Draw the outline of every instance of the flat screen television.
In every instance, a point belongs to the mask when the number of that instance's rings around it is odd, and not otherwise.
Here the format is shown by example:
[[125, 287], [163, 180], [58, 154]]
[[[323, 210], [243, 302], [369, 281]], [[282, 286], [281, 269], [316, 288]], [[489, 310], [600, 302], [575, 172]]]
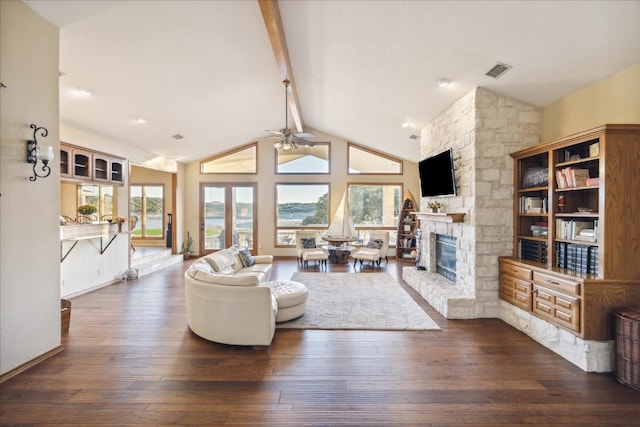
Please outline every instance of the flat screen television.
[[456, 196], [456, 187], [452, 148], [422, 160], [418, 163], [421, 192], [422, 197], [445, 196]]

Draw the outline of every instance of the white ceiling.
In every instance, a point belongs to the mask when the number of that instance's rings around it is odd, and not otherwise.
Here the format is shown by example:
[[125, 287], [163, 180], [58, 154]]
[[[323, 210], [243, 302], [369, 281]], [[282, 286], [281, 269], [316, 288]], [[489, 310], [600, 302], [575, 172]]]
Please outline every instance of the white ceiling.
[[[476, 85], [542, 107], [640, 61], [640, 1], [324, 1], [279, 1], [279, 6], [305, 128], [320, 131], [410, 160], [419, 160], [419, 140], [409, 138]], [[60, 67], [61, 122], [146, 150], [152, 154], [183, 162], [195, 160], [269, 135], [264, 130], [284, 127], [284, 90], [257, 0], [217, 1], [126, 1], [26, 0], [32, 9], [61, 28]], [[514, 67], [497, 80], [484, 75], [499, 61]], [[76, 88], [89, 88], [95, 93], [90, 97], [78, 97]], [[444, 77], [455, 82], [448, 88], [439, 88], [436, 82]], [[146, 125], [133, 122], [136, 117], [146, 118]], [[176, 133], [185, 137], [179, 142], [171, 137]], [[407, 120], [411, 128], [400, 127]]]

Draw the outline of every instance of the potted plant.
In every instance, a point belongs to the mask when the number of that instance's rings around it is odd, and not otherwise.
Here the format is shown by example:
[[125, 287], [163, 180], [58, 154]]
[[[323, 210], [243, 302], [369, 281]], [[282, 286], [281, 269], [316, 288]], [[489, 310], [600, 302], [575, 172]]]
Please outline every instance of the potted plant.
[[428, 206], [431, 210], [434, 213], [438, 213], [441, 207], [442, 207], [441, 203], [437, 201], [433, 201], [428, 204]]
[[127, 218], [125, 217], [117, 216], [119, 217], [114, 218], [112, 222], [116, 224], [117, 224], [119, 233], [122, 232], [122, 225], [127, 222]]
[[88, 205], [82, 205], [78, 206], [77, 211], [80, 215], [91, 215], [96, 213], [97, 212], [97, 208], [96, 206], [87, 204]]
[[190, 256], [193, 240], [191, 236], [190, 235], [189, 231], [187, 231], [187, 238], [182, 244], [182, 251], [184, 260], [188, 260]]

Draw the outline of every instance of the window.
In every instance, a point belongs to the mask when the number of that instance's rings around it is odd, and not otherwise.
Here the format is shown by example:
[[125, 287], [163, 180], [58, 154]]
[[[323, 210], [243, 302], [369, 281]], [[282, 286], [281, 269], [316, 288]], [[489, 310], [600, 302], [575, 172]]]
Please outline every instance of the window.
[[254, 143], [248, 146], [241, 147], [237, 149], [201, 161], [200, 168], [202, 174], [212, 174], [210, 173], [223, 174], [227, 173], [234, 174], [253, 174], [257, 173], [257, 144]]
[[390, 246], [395, 245], [397, 234], [397, 223], [401, 204], [402, 184], [348, 184], [349, 204], [354, 224], [359, 231], [359, 235], [364, 241], [368, 240], [369, 231], [380, 230], [386, 230], [390, 232]]
[[295, 245], [295, 229], [326, 229], [328, 225], [329, 184], [324, 183], [320, 184], [276, 184], [276, 246], [284, 245], [288, 246]]
[[78, 185], [78, 198], [77, 205], [92, 205], [97, 207], [97, 211], [95, 215], [97, 220], [105, 215], [113, 215], [113, 186], [85, 185]]
[[130, 214], [139, 218], [131, 236], [139, 238], [160, 239], [164, 238], [164, 185], [131, 185], [130, 190]]
[[205, 224], [205, 228], [200, 230], [201, 253], [208, 253], [212, 251], [222, 249], [235, 244], [255, 250], [255, 232], [257, 224], [256, 200], [257, 190], [257, 183], [201, 183], [200, 200], [201, 211], [200, 216], [201, 223]]
[[329, 143], [314, 143], [314, 145], [302, 145], [295, 149], [286, 151], [278, 149], [276, 157], [277, 161], [276, 169], [276, 173], [281, 174], [326, 174], [330, 173], [330, 157]]
[[389, 174], [398, 175], [403, 173], [403, 166], [402, 161], [354, 144], [349, 143], [348, 148], [348, 174]]

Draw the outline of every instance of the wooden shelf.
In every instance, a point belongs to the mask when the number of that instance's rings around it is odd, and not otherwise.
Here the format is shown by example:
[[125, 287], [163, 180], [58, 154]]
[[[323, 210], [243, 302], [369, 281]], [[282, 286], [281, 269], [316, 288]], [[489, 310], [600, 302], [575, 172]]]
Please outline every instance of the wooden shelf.
[[465, 213], [444, 213], [422, 212], [411, 212], [418, 218], [421, 220], [428, 220], [436, 222], [457, 223], [463, 222], [464, 220]]

